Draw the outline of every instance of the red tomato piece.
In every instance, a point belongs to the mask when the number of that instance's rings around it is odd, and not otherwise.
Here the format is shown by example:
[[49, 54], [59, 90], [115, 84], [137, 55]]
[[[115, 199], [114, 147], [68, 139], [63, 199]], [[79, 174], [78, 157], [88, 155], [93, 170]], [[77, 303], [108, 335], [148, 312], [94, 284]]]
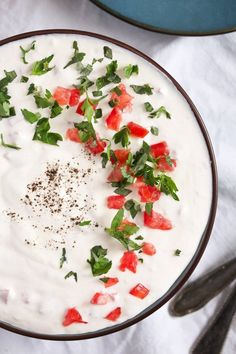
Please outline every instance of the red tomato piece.
[[161, 193], [159, 189], [157, 187], [148, 185], [144, 185], [139, 187], [138, 192], [141, 198], [141, 202], [154, 202], [158, 200], [159, 200]]
[[108, 302], [110, 298], [110, 296], [111, 295], [102, 293], [96, 292], [98, 293], [95, 293], [90, 302], [91, 304], [102, 305], [106, 305]]
[[103, 152], [106, 146], [106, 142], [102, 140], [98, 139], [100, 138], [98, 136], [95, 141], [94, 139], [88, 141], [86, 144], [86, 146], [90, 152], [94, 154], [94, 155], [99, 154]]
[[69, 103], [70, 98], [71, 94], [71, 90], [66, 88], [61, 87], [57, 87], [55, 91], [54, 92], [53, 96], [54, 100], [56, 100], [59, 105], [68, 105]]
[[127, 93], [126, 88], [124, 84], [119, 84], [118, 86], [121, 91], [121, 95], [120, 96], [115, 92], [113, 92], [111, 96], [111, 100], [115, 100], [117, 103], [116, 107], [122, 110], [126, 109], [129, 111], [131, 111], [132, 107], [132, 101], [133, 97]]
[[172, 159], [170, 159], [171, 163], [168, 163], [166, 159], [166, 157], [160, 157], [162, 158], [158, 159], [157, 166], [160, 171], [164, 172], [169, 171], [167, 172], [172, 172], [176, 166], [176, 160]]
[[[120, 164], [125, 164], [128, 158], [130, 151], [131, 150], [123, 149], [118, 149], [114, 150], [114, 153], [117, 160]], [[112, 159], [111, 157], [111, 162], [114, 164], [116, 162], [112, 160]]]
[[143, 138], [147, 135], [149, 131], [145, 128], [138, 124], [133, 122], [129, 122], [127, 125], [128, 128], [131, 136], [142, 138]]
[[151, 153], [155, 159], [156, 158], [164, 155], [168, 155], [169, 153], [169, 149], [167, 143], [164, 141], [156, 144], [154, 144], [150, 146], [151, 152]]
[[111, 321], [115, 321], [120, 317], [121, 313], [121, 307], [118, 307], [116, 308], [109, 313], [109, 314], [105, 316], [105, 318]]
[[116, 164], [111, 172], [108, 177], [109, 178], [107, 178], [109, 182], [118, 182], [122, 181], [124, 177], [123, 176], [121, 171], [121, 167], [123, 167], [119, 164]]
[[77, 128], [69, 128], [68, 130], [67, 128], [66, 137], [67, 138], [72, 141], [74, 142], [81, 143], [80, 137], [79, 136], [79, 132]]
[[145, 286], [140, 283], [138, 284], [133, 288], [129, 291], [130, 294], [140, 299], [143, 299], [149, 294], [150, 290], [145, 287]]
[[148, 213], [144, 212], [144, 225], [150, 228], [164, 230], [168, 230], [172, 229], [172, 225], [170, 221], [160, 214], [152, 210], [152, 211], [150, 215]]
[[119, 131], [120, 127], [120, 126], [122, 119], [121, 111], [116, 107], [115, 108], [114, 107], [108, 116], [107, 115], [106, 122], [107, 128], [111, 129], [112, 130]]
[[110, 287], [118, 283], [119, 281], [119, 279], [117, 277], [111, 278], [112, 277], [106, 278], [107, 277], [103, 278], [107, 281], [104, 281], [104, 284], [105, 288]]
[[[82, 109], [82, 107], [85, 101], [85, 98], [84, 100], [80, 102], [76, 110], [76, 114], [77, 113], [81, 115], [84, 115], [84, 113]], [[95, 110], [97, 106], [97, 103], [96, 105], [92, 104], [93, 109]]]
[[73, 323], [89, 323], [87, 322], [82, 320], [82, 318], [80, 314], [75, 307], [73, 308], [69, 308], [66, 313], [62, 324], [64, 325], [62, 326], [68, 326], [72, 324]]
[[156, 254], [156, 250], [155, 246], [151, 243], [144, 242], [142, 248], [142, 252], [147, 255], [152, 256], [155, 254]]
[[69, 106], [74, 106], [78, 104], [79, 103], [80, 95], [80, 91], [77, 89], [71, 89], [70, 92], [71, 93], [69, 101]]
[[121, 271], [125, 271], [127, 269], [134, 273], [136, 273], [136, 270], [138, 262], [138, 258], [134, 251], [125, 251], [120, 261], [120, 265], [119, 268]]
[[144, 180], [143, 177], [144, 176], [139, 176], [141, 177], [136, 177], [136, 179], [134, 183], [131, 185], [137, 188], [140, 188], [142, 186], [146, 186], [146, 185], [143, 180]]
[[108, 196], [107, 199], [107, 204], [108, 208], [113, 209], [119, 209], [123, 207], [125, 202], [125, 197], [121, 195], [115, 195], [113, 196]]

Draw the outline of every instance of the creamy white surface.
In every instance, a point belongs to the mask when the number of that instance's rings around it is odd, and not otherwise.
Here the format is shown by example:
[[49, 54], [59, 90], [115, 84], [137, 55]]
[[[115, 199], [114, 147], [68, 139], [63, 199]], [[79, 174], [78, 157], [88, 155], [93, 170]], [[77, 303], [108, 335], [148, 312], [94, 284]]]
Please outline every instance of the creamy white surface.
[[[128, 90], [135, 98], [132, 112], [123, 114], [124, 123], [133, 120], [147, 127], [156, 124], [161, 132], [157, 138], [150, 134], [144, 139], [150, 143], [166, 140], [171, 150], [171, 154], [177, 158], [177, 169], [171, 174], [179, 188], [180, 202], [176, 202], [169, 197], [163, 195], [155, 205], [155, 209], [169, 218], [175, 227], [169, 231], [152, 230], [142, 226], [141, 231], [146, 241], [154, 242], [158, 253], [153, 257], [143, 256], [145, 263], [139, 264], [136, 275], [127, 271], [123, 273], [118, 270], [119, 261], [124, 250], [120, 244], [105, 234], [102, 230], [91, 232], [90, 228], [79, 228], [65, 235], [68, 262], [60, 271], [59, 262], [62, 246], [57, 250], [53, 247], [44, 247], [49, 239], [60, 239], [58, 235], [50, 233], [46, 234], [39, 230], [32, 228], [32, 222], [14, 223], [2, 211], [10, 209], [18, 212], [24, 216], [29, 212], [19, 200], [26, 192], [26, 186], [41, 174], [45, 168], [46, 162], [53, 162], [59, 159], [63, 164], [74, 157], [79, 157], [80, 167], [86, 167], [87, 160], [82, 158], [84, 152], [80, 145], [67, 141], [60, 142], [60, 148], [31, 141], [34, 128], [22, 118], [20, 108], [38, 111], [32, 96], [25, 96], [29, 85], [19, 82], [21, 75], [29, 75], [30, 65], [26, 66], [20, 60], [19, 44], [28, 45], [32, 39], [28, 39], [3, 46], [0, 50], [0, 78], [4, 70], [17, 70], [18, 78], [8, 86], [12, 104], [16, 106], [17, 116], [0, 121], [0, 130], [7, 142], [12, 141], [23, 148], [19, 151], [1, 148], [0, 162], [1, 166], [0, 231], [1, 246], [0, 251], [0, 289], [10, 289], [8, 305], [0, 300], [1, 319], [24, 328], [46, 333], [79, 333], [98, 329], [114, 324], [102, 318], [116, 306], [122, 306], [121, 322], [137, 314], [164, 294], [180, 274], [192, 257], [197, 247], [208, 218], [211, 200], [211, 175], [209, 158], [201, 132], [187, 103], [169, 80], [152, 66], [133, 54], [112, 45], [113, 57], [118, 60], [120, 68], [130, 63], [139, 65], [140, 74], [128, 80], [121, 80], [127, 85], [148, 83], [155, 88], [153, 96], [139, 96]], [[85, 62], [91, 62], [93, 57], [102, 57], [104, 42], [90, 38], [65, 35], [36, 37], [36, 50], [27, 56], [30, 63], [54, 53], [56, 69], [40, 77], [31, 76], [29, 81], [53, 91], [58, 85], [68, 87], [75, 83], [78, 74], [73, 66], [66, 69], [62, 69], [72, 52], [71, 45], [73, 40], [77, 39], [81, 51], [87, 52]], [[114, 301], [105, 306], [90, 305], [89, 301], [95, 292], [104, 290], [103, 284], [96, 278], [92, 277], [90, 267], [86, 262], [91, 247], [99, 244], [108, 249], [108, 258], [113, 260], [113, 266], [107, 276], [118, 276], [120, 281], [116, 286], [109, 288], [109, 292], [118, 294]], [[98, 172], [88, 181], [87, 192], [96, 202], [97, 210], [87, 214], [84, 218], [93, 220], [107, 227], [116, 211], [106, 209], [106, 196], [112, 194], [112, 188], [105, 184], [107, 169], [102, 170], [99, 158], [95, 158]], [[73, 126], [72, 122], [81, 120], [73, 107], [50, 122], [52, 129], [64, 135], [67, 127]], [[163, 105], [172, 113], [172, 120], [167, 120], [163, 117], [156, 121], [148, 119], [142, 104], [148, 100], [156, 107]], [[75, 324], [65, 328], [61, 324], [66, 307], [77, 307], [83, 318], [88, 324]], [[150, 294], [142, 301], [128, 294], [129, 290], [139, 282], [150, 288]], [[96, 70], [90, 76], [92, 80], [103, 73], [109, 60], [105, 59], [102, 64], [95, 64]], [[65, 280], [64, 276], [70, 270], [78, 271], [78, 284], [72, 278]], [[101, 136], [112, 137], [113, 131], [108, 132], [100, 122], [97, 126]], [[28, 245], [24, 242], [26, 233], [28, 239], [37, 240], [37, 246]], [[177, 247], [182, 250], [181, 257], [176, 257], [172, 254]], [[132, 144], [138, 148], [142, 143], [141, 139], [133, 139]], [[109, 106], [101, 104], [104, 114], [109, 113]], [[76, 240], [76, 248], [71, 248], [71, 240]], [[138, 226], [143, 224], [141, 218], [137, 217]], [[113, 85], [105, 87], [104, 92], [110, 89]]]

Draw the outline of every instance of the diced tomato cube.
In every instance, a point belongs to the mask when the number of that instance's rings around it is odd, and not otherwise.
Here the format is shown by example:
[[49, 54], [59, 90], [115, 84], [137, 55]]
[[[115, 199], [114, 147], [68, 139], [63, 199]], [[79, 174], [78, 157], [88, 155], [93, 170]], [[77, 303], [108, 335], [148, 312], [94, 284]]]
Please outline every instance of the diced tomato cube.
[[156, 250], [155, 246], [151, 243], [144, 242], [142, 248], [142, 252], [147, 255], [152, 256], [155, 254], [156, 254]]
[[110, 296], [111, 295], [102, 293], [96, 292], [98, 293], [95, 293], [90, 302], [92, 304], [100, 305], [104, 305], [107, 304], [110, 298]]
[[[128, 158], [130, 151], [131, 150], [125, 149], [118, 149], [114, 150], [114, 153], [117, 160], [120, 164], [125, 164]], [[113, 165], [116, 161], [113, 160], [111, 156], [111, 161]]]
[[71, 94], [71, 90], [66, 88], [61, 87], [57, 87], [53, 94], [54, 101], [55, 99], [59, 105], [68, 105], [69, 103], [70, 98]]
[[[82, 109], [82, 107], [86, 99], [85, 99], [81, 101], [78, 106], [76, 110], [76, 114], [77, 113], [81, 115], [84, 115], [84, 113]], [[97, 103], [96, 105], [92, 104], [93, 109], [95, 110], [97, 106]]]
[[138, 262], [138, 258], [134, 251], [125, 251], [120, 261], [120, 265], [119, 268], [121, 271], [125, 271], [127, 269], [134, 273], [136, 273], [136, 270]]
[[104, 277], [106, 278], [101, 278], [101, 281], [102, 279], [105, 287], [105, 288], [110, 287], [118, 283], [119, 281], [120, 280], [116, 277], [112, 278], [113, 277]]
[[69, 106], [74, 106], [78, 104], [79, 103], [80, 95], [80, 91], [77, 89], [71, 89], [70, 92], [71, 93], [69, 101]]
[[176, 160], [172, 159], [170, 159], [170, 162], [167, 162], [166, 157], [160, 157], [162, 158], [158, 159], [157, 166], [160, 171], [165, 172], [172, 172], [176, 166]]
[[164, 141], [156, 144], [151, 145], [150, 148], [152, 156], [155, 158], [165, 155], [168, 155], [169, 153], [169, 149], [167, 143]]
[[139, 187], [138, 192], [141, 198], [141, 202], [154, 202], [158, 200], [159, 200], [161, 193], [159, 189], [157, 187], [148, 185], [144, 185]]
[[120, 127], [120, 126], [122, 119], [121, 111], [116, 107], [115, 108], [114, 107], [108, 116], [107, 115], [106, 122], [107, 128], [111, 129], [112, 130], [119, 131]]
[[170, 221], [160, 214], [152, 210], [150, 216], [148, 213], [144, 212], [144, 225], [150, 228], [164, 230], [168, 230], [172, 229], [172, 225]]
[[81, 143], [80, 137], [79, 136], [79, 132], [77, 128], [69, 128], [68, 130], [67, 128], [66, 136], [68, 139], [74, 142]]
[[126, 88], [124, 84], [119, 84], [119, 86], [118, 86], [121, 91], [121, 95], [120, 96], [115, 92], [113, 92], [111, 96], [111, 100], [115, 100], [117, 103], [116, 107], [122, 110], [126, 109], [129, 111], [131, 111], [132, 107], [132, 101], [133, 97], [127, 93]]
[[120, 317], [121, 313], [121, 307], [118, 307], [116, 308], [109, 313], [109, 314], [105, 316], [105, 318], [111, 321], [115, 321]]
[[114, 196], [108, 196], [107, 199], [107, 204], [108, 208], [113, 209], [118, 209], [122, 208], [125, 202], [125, 197], [121, 195], [116, 195]]
[[128, 128], [131, 136], [142, 138], [143, 138], [150, 132], [147, 129], [138, 124], [133, 122], [129, 122], [127, 125]]
[[109, 182], [119, 182], [123, 180], [124, 178], [122, 174], [121, 169], [122, 166], [120, 164], [116, 164], [113, 169], [109, 175], [107, 179], [108, 179]]
[[64, 317], [63, 323], [63, 326], [68, 326], [72, 324], [73, 323], [89, 323], [87, 322], [82, 320], [82, 318], [80, 314], [75, 307], [73, 308], [69, 308], [66, 313]]
[[97, 136], [96, 140], [94, 139], [89, 140], [86, 144], [87, 149], [92, 153], [95, 154], [93, 155], [99, 154], [103, 152], [106, 146], [106, 142], [102, 140]]
[[133, 288], [129, 291], [130, 294], [140, 299], [143, 299], [149, 294], [150, 290], [145, 287], [145, 286], [140, 283], [138, 284]]

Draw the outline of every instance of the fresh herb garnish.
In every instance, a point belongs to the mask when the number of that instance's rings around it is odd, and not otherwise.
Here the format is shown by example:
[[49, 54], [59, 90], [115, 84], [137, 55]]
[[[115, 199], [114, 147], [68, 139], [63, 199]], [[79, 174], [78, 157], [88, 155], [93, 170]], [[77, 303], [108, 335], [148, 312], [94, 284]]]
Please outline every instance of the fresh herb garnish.
[[26, 109], [21, 109], [21, 111], [26, 121], [27, 121], [32, 124], [36, 122], [41, 118], [41, 114], [38, 112], [39, 113], [34, 113]]
[[120, 102], [116, 99], [113, 99], [108, 102], [108, 103], [111, 108], [113, 108]]
[[97, 120], [98, 119], [102, 118], [102, 110], [103, 109], [99, 108], [95, 110], [94, 117], [94, 121], [96, 124]]
[[138, 213], [139, 212], [141, 212], [141, 208], [140, 204], [136, 201], [132, 199], [130, 199], [126, 201], [124, 205], [125, 209], [129, 211], [132, 218], [134, 219], [135, 217]]
[[100, 278], [98, 279], [104, 283], [107, 283], [110, 278], [108, 277], [102, 277], [104, 278]]
[[69, 277], [73, 276], [75, 281], [77, 282], [78, 278], [77, 277], [77, 272], [69, 271], [71, 272], [69, 272], [65, 275], [64, 279], [68, 279]]
[[174, 253], [175, 256], [180, 256], [180, 255], [182, 251], [180, 249], [176, 249]]
[[153, 207], [153, 203], [151, 202], [149, 202], [145, 204], [145, 210], [148, 215], [151, 215]]
[[33, 64], [33, 66], [31, 72], [32, 75], [43, 75], [47, 73], [53, 69], [55, 67], [49, 67], [49, 65], [52, 60], [54, 56], [55, 55], [49, 55], [51, 56], [41, 59], [43, 60], [37, 61]]
[[131, 75], [135, 74], [138, 75], [139, 71], [138, 65], [134, 65], [131, 64], [127, 65], [124, 69], [124, 74], [125, 78], [129, 79], [131, 76]]
[[14, 71], [9, 71], [9, 72], [5, 70], [4, 71], [5, 76], [4, 78], [0, 80], [0, 90], [3, 91], [1, 90], [14, 80], [17, 76], [16, 72], [13, 70]]
[[102, 91], [100, 90], [98, 91], [93, 91], [92, 93], [94, 97], [98, 97], [103, 95]]
[[96, 135], [95, 131], [91, 122], [85, 121], [83, 121], [79, 123], [75, 123], [74, 125], [78, 130], [79, 135], [80, 139], [82, 142], [86, 142], [91, 138], [96, 139]]
[[105, 249], [101, 246], [100, 245], [98, 246], [94, 246], [90, 251], [90, 260], [88, 260], [86, 261], [90, 264], [93, 276], [98, 276], [107, 273], [110, 269], [112, 265], [112, 261], [105, 257], [107, 254], [107, 249]]
[[141, 262], [139, 263], [143, 263], [144, 262], [143, 258], [141, 258], [137, 259]]
[[109, 59], [112, 59], [113, 58], [112, 49], [107, 46], [105, 46], [103, 47], [104, 57], [105, 57]]
[[29, 78], [25, 76], [22, 76], [20, 80], [20, 82], [24, 83], [28, 82]]
[[60, 259], [60, 268], [62, 268], [64, 263], [67, 261], [66, 253], [66, 249], [64, 248], [62, 248], [62, 255]]
[[52, 104], [50, 118], [54, 118], [59, 115], [60, 115], [63, 109], [58, 103], [57, 101], [54, 101], [53, 106]]
[[145, 85], [130, 85], [130, 86], [134, 91], [135, 93], [140, 94], [144, 94], [151, 95], [153, 94], [152, 90], [154, 89], [148, 84], [143, 84]]
[[33, 140], [37, 140], [47, 144], [54, 145], [58, 146], [58, 141], [62, 141], [63, 139], [61, 135], [57, 133], [51, 132], [49, 131], [50, 129], [49, 119], [47, 118], [41, 118], [37, 123], [35, 131], [33, 138]]
[[146, 111], [148, 112], [152, 112], [154, 109], [150, 102], [145, 102], [144, 105]]
[[97, 62], [101, 63], [104, 59], [105, 58], [98, 58], [100, 59], [93, 58], [92, 62], [92, 66], [93, 65]]
[[78, 85], [74, 85], [78, 90], [79, 88], [79, 90], [81, 94], [81, 95], [86, 92], [88, 88], [92, 86], [95, 83], [91, 81], [86, 77], [81, 77], [79, 78], [80, 82]]
[[91, 224], [91, 220], [86, 220], [79, 222], [79, 224], [78, 225], [82, 227], [82, 226], [86, 226]]
[[135, 240], [143, 240], [144, 238], [144, 237], [140, 235], [136, 237]]
[[132, 191], [128, 189], [123, 187], [118, 187], [120, 188], [116, 188], [114, 191], [114, 193], [117, 193], [115, 194], [126, 196], [132, 192]]
[[118, 87], [120, 86], [115, 86], [114, 88], [109, 91], [112, 92], [113, 92], [117, 94], [117, 96], [121, 96], [122, 94], [122, 92], [120, 88]]
[[34, 83], [31, 83], [28, 89], [27, 95], [33, 94], [36, 90], [36, 88]]
[[125, 126], [124, 125], [121, 129], [121, 130], [114, 134], [113, 139], [115, 143], [116, 144], [120, 143], [122, 146], [126, 148], [130, 144], [129, 139], [129, 129]]
[[21, 58], [24, 64], [28, 64], [28, 62], [26, 60], [26, 54], [32, 50], [35, 50], [35, 45], [36, 41], [34, 40], [29, 46], [27, 49], [24, 49], [21, 45], [20, 48], [22, 54]]
[[80, 72], [81, 76], [85, 77], [89, 75], [93, 70], [93, 66], [89, 64], [88, 63], [85, 67], [80, 61], [77, 66], [79, 67]]
[[155, 181], [157, 186], [160, 190], [162, 192], [166, 194], [167, 195], [171, 195], [174, 200], [179, 201], [179, 199], [176, 193], [178, 190], [178, 189], [172, 178], [164, 174], [161, 174], [156, 177], [156, 181]]
[[21, 148], [13, 144], [9, 144], [4, 142], [3, 134], [0, 134], [1, 144], [1, 146], [8, 148], [14, 149], [16, 150], [20, 150]]
[[159, 129], [156, 127], [152, 126], [150, 130], [153, 135], [158, 136], [159, 132]]
[[85, 55], [85, 53], [79, 52], [78, 44], [77, 41], [73, 41], [73, 45], [72, 46], [74, 50], [74, 53], [72, 57], [68, 63], [64, 66], [64, 69], [68, 67], [73, 64], [78, 63], [82, 61]]
[[120, 77], [116, 74], [116, 71], [118, 67], [117, 61], [112, 61], [111, 63], [106, 66], [106, 75], [103, 76], [98, 78], [96, 81], [96, 86], [98, 90], [111, 83], [118, 83], [121, 81]]
[[12, 71], [8, 72], [5, 70], [4, 69], [5, 77], [0, 80], [0, 119], [3, 118], [8, 118], [15, 115], [15, 111], [14, 107], [11, 107], [10, 104], [10, 98], [11, 98], [8, 94], [8, 90], [7, 85], [13, 81], [16, 77], [17, 75], [15, 71]]
[[160, 114], [164, 114], [165, 115], [167, 119], [171, 119], [171, 115], [166, 109], [164, 106], [160, 106], [157, 110], [152, 111], [149, 116], [149, 118], [158, 118], [162, 115]]
[[52, 95], [50, 91], [46, 89], [45, 93], [43, 96], [40, 92], [34, 91], [33, 90], [35, 102], [38, 108], [44, 108], [51, 107], [54, 103], [54, 99], [53, 101]]

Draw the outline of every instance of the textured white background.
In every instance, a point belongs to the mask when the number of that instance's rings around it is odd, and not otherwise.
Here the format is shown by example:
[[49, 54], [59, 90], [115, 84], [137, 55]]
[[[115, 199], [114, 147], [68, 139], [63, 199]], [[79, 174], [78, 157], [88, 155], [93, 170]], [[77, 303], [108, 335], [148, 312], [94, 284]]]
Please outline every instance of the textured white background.
[[[91, 31], [107, 35], [128, 43], [144, 52], [165, 67], [179, 82], [189, 94], [197, 106], [204, 119], [213, 143], [218, 164], [219, 176], [219, 201], [217, 217], [212, 236], [207, 249], [192, 279], [196, 278], [201, 273], [234, 256], [236, 252], [236, 220], [235, 216], [236, 194], [236, 53], [236, 33], [209, 37], [196, 37], [192, 38], [162, 35], [137, 28], [123, 22], [102, 11], [87, 0], [0, 0], [0, 39], [22, 32], [46, 28], [71, 28]], [[23, 354], [73, 354], [81, 353], [104, 354], [188, 354], [192, 344], [224, 298], [225, 294], [221, 294], [203, 309], [194, 314], [181, 318], [171, 318], [168, 314], [166, 306], [143, 321], [128, 329], [106, 337], [80, 342], [57, 342], [43, 341], [27, 338], [0, 330], [0, 353]], [[225, 344], [223, 354], [236, 354], [236, 318], [235, 318]]]

